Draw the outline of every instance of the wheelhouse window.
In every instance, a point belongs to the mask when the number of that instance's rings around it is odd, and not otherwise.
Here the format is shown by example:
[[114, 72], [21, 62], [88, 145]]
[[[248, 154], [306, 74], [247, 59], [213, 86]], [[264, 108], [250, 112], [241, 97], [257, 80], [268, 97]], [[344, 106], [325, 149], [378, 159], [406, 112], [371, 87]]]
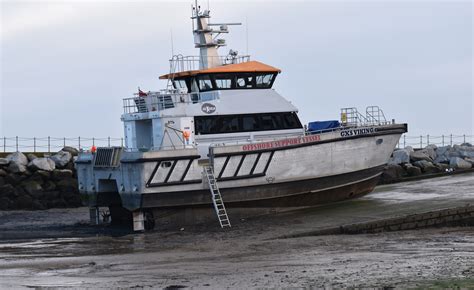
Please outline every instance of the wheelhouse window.
[[276, 77], [276, 73], [222, 73], [220, 74], [209, 74], [185, 77], [173, 80], [173, 84], [176, 89], [186, 89], [190, 92], [202, 92], [214, 90], [257, 89], [267, 89], [271, 88]]
[[256, 78], [256, 87], [259, 88], [270, 88], [273, 80], [274, 74], [265, 74], [263, 75], [257, 75]]
[[199, 86], [199, 90], [202, 91], [208, 91], [213, 89], [213, 87], [210, 76], [208, 75], [202, 75], [197, 78]]
[[231, 89], [232, 87], [233, 80], [233, 76], [228, 74], [217, 74], [213, 76], [215, 81], [216, 87], [218, 89]]
[[188, 90], [187, 89], [186, 81], [183, 79], [179, 80], [175, 80], [174, 79], [173, 84], [175, 88], [176, 89], [184, 89]]
[[284, 112], [280, 113], [270, 113], [254, 114], [232, 115], [206, 116], [196, 116], [195, 118], [196, 134], [218, 134], [243, 132], [276, 130], [299, 129], [303, 127], [302, 126], [295, 112]]

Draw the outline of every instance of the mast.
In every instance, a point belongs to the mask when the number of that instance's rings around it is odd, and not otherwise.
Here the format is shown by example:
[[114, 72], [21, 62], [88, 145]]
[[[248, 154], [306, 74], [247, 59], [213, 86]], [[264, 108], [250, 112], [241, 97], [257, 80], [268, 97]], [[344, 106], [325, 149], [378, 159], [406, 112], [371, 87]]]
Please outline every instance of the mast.
[[[197, 0], [195, 0], [195, 4], [192, 8], [193, 31], [195, 47], [200, 49], [199, 62], [199, 69], [205, 69], [220, 66], [223, 64], [221, 59], [218, 54], [217, 49], [222, 46], [226, 46], [225, 39], [216, 39], [221, 34], [228, 33], [228, 25], [241, 25], [241, 23], [209, 23], [210, 15], [210, 10], [201, 10], [201, 6], [198, 5]], [[212, 29], [212, 26], [219, 26], [218, 30]]]

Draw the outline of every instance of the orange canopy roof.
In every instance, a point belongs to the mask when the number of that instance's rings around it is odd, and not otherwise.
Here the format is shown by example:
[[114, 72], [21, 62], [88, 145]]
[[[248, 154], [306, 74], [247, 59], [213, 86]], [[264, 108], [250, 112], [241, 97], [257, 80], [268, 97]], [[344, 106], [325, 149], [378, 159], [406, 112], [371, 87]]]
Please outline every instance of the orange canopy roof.
[[162, 79], [176, 78], [190, 76], [194, 76], [200, 74], [228, 73], [249, 73], [253, 72], [270, 73], [280, 73], [281, 71], [280, 69], [267, 65], [257, 61], [249, 61], [241, 63], [225, 65], [206, 69], [186, 71], [168, 74], [160, 76], [159, 78]]

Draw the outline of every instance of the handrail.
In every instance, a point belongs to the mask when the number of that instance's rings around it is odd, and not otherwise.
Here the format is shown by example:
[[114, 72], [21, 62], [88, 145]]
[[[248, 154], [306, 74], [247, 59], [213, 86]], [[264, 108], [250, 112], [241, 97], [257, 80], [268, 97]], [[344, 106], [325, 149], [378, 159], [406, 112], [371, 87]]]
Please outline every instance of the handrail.
[[[185, 71], [196, 70], [201, 69], [203, 64], [200, 56], [191, 56], [175, 55], [169, 60], [170, 64], [170, 74]], [[221, 64], [224, 65], [242, 63], [250, 61], [250, 55], [246, 55], [238, 56], [226, 55], [228, 56], [220, 56], [208, 57], [211, 58], [218, 59]]]

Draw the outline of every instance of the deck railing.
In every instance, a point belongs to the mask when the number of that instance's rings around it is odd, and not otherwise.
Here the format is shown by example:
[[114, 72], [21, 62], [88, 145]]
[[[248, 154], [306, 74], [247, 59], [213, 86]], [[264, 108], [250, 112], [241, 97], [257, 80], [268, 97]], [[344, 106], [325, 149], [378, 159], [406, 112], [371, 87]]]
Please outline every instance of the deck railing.
[[219, 92], [215, 91], [196, 93], [183, 93], [172, 90], [166, 90], [158, 92], [148, 92], [146, 96], [139, 96], [123, 99], [124, 114], [144, 113], [163, 110], [176, 107], [179, 104], [190, 104], [213, 100], [219, 98]]
[[[170, 73], [176, 73], [184, 71], [197, 70], [204, 66], [200, 57], [201, 56], [190, 56], [176, 55], [171, 59], [169, 60], [170, 64]], [[238, 56], [229, 55], [225, 56], [220, 56], [214, 57], [218, 62], [224, 65], [241, 63], [250, 61], [250, 56], [246, 55]], [[209, 57], [212, 59], [213, 57]]]

